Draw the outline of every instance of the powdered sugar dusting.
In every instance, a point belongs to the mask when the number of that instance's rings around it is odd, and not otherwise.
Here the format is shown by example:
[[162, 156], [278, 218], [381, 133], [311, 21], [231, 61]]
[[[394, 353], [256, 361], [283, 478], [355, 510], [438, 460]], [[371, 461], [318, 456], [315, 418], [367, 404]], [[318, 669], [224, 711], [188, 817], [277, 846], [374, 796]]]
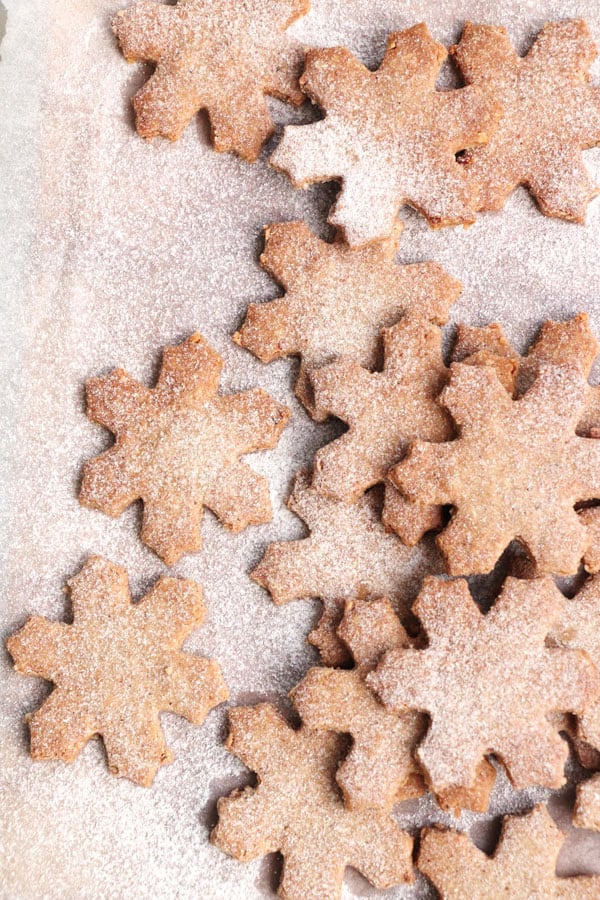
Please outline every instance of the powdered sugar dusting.
[[[108, 26], [117, 6], [102, 0], [5, 1], [9, 16], [0, 63], [0, 159], [12, 161], [3, 188], [5, 232], [14, 244], [1, 261], [4, 306], [14, 311], [3, 349], [2, 439], [8, 475], [3, 485], [11, 504], [2, 504], [3, 635], [16, 631], [30, 612], [60, 619], [67, 610], [62, 585], [95, 552], [128, 568], [133, 596], [141, 596], [165, 568], [139, 541], [136, 508], [115, 520], [79, 507], [76, 497], [81, 463], [109, 445], [108, 436], [84, 417], [83, 382], [120, 364], [145, 384], [152, 384], [162, 348], [199, 330], [226, 360], [221, 387], [225, 394], [260, 385], [295, 413], [276, 450], [251, 458], [250, 465], [270, 478], [274, 522], [231, 536], [208, 513], [203, 525], [204, 551], [183, 561], [171, 572], [203, 583], [207, 620], [184, 647], [219, 662], [235, 703], [282, 697], [318, 658], [304, 640], [319, 613], [306, 602], [277, 607], [248, 576], [271, 541], [301, 537], [303, 524], [283, 506], [295, 471], [311, 462], [314, 450], [335, 435], [334, 426], [313, 424], [293, 397], [294, 367], [286, 359], [265, 366], [229, 339], [242, 322], [247, 304], [278, 295], [278, 289], [257, 262], [265, 223], [304, 218], [321, 237], [329, 236], [325, 218], [333, 198], [329, 185], [296, 191], [262, 159], [253, 166], [209, 149], [207, 121], [201, 115], [177, 144], [142, 141], [133, 130], [131, 98], [149, 73], [125, 64]], [[99, 742], [91, 742], [72, 766], [30, 761], [22, 715], [38, 706], [49, 687], [14, 674], [5, 653], [2, 658], [4, 693], [0, 723], [0, 793], [3, 815], [3, 890], [24, 899], [102, 896], [250, 900], [269, 895], [274, 882], [270, 862], [240, 864], [207, 843], [215, 799], [248, 779], [247, 771], [224, 749], [225, 717], [222, 708], [210, 714], [201, 729], [170, 716], [162, 717], [166, 738], [176, 757], [147, 792], [108, 774]], [[522, 351], [543, 320], [589, 311], [594, 333], [600, 333], [600, 203], [590, 204], [586, 229], [541, 217], [524, 189], [515, 192], [501, 215], [483, 215], [471, 229], [430, 230], [422, 218], [407, 210], [400, 254], [403, 262], [437, 261], [465, 285], [451, 319], [479, 325], [500, 318], [511, 341]], [[313, 0], [311, 13], [290, 29], [298, 40], [319, 45], [345, 44], [373, 68], [380, 63], [387, 33], [426, 20], [435, 38], [447, 45], [458, 39], [465, 19], [505, 24], [520, 53], [547, 19], [586, 15], [595, 40], [600, 40], [600, 16], [592, 0], [490, 1], [476, 0]], [[503, 778], [496, 786], [490, 816], [463, 815], [459, 827], [475, 828], [479, 841], [495, 815], [524, 808], [548, 795], [537, 789], [515, 794]], [[598, 871], [598, 837], [571, 837], [559, 864], [571, 872]], [[423, 822], [453, 820], [425, 799], [398, 810], [400, 821], [413, 832]], [[271, 103], [277, 121], [309, 121], [310, 113]], [[553, 799], [552, 810], [567, 828], [572, 793]], [[343, 897], [365, 896], [365, 882], [349, 871]], [[390, 890], [386, 898], [431, 896], [422, 879], [415, 889]], [[600, 154], [586, 150], [586, 165], [599, 178]]]

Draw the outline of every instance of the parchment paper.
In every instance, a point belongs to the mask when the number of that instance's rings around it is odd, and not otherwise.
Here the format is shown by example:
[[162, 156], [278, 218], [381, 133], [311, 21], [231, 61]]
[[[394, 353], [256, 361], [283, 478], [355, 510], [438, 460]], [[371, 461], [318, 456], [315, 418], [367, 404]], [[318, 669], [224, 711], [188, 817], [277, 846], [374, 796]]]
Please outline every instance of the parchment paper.
[[[264, 223], [303, 217], [324, 237], [326, 212], [335, 192], [327, 185], [298, 193], [262, 159], [252, 166], [208, 148], [206, 121], [200, 116], [177, 144], [143, 142], [133, 130], [130, 99], [148, 72], [123, 62], [107, 23], [121, 0], [6, 0], [6, 33], [0, 51], [0, 203], [2, 208], [0, 390], [2, 637], [16, 630], [31, 612], [59, 619], [69, 614], [62, 586], [90, 553], [101, 554], [128, 567], [134, 596], [139, 597], [165, 568], [138, 540], [139, 510], [133, 508], [117, 520], [80, 508], [76, 494], [82, 462], [111, 443], [108, 434], [85, 419], [83, 381], [121, 364], [136, 377], [152, 381], [162, 347], [199, 329], [225, 357], [224, 391], [261, 385], [292, 407], [294, 416], [276, 451], [254, 456], [251, 463], [270, 478], [275, 515], [272, 524], [232, 536], [206, 513], [203, 552], [183, 560], [173, 571], [203, 583], [208, 619], [187, 646], [220, 661], [235, 704], [270, 698], [279, 703], [317, 658], [304, 639], [318, 615], [318, 605], [300, 601], [279, 609], [247, 575], [271, 540], [301, 536], [304, 526], [283, 507], [293, 475], [336, 430], [312, 423], [293, 397], [294, 361], [264, 366], [230, 340], [249, 302], [276, 297], [278, 289], [257, 265]], [[227, 710], [215, 710], [201, 728], [167, 715], [162, 721], [176, 761], [160, 772], [152, 789], [144, 790], [108, 774], [100, 741], [91, 742], [73, 765], [30, 762], [24, 716], [46, 697], [50, 686], [15, 674], [2, 648], [0, 735], [1, 896], [5, 898], [256, 898], [270, 895], [277, 883], [277, 865], [271, 858], [243, 866], [208, 844], [216, 797], [249, 780], [248, 772], [222, 748]], [[451, 318], [480, 325], [496, 319], [521, 349], [546, 317], [563, 318], [585, 309], [600, 336], [600, 199], [591, 205], [586, 228], [542, 217], [525, 191], [516, 191], [502, 214], [484, 214], [473, 228], [430, 231], [422, 218], [405, 210], [401, 261], [438, 260], [465, 285]], [[583, 15], [600, 43], [600, 8], [596, 2], [428, 0], [313, 0], [311, 14], [293, 29], [299, 38], [314, 45], [346, 44], [368, 64], [379, 63], [387, 33], [425, 19], [437, 39], [449, 43], [458, 38], [465, 19], [506, 25], [521, 53], [546, 19]], [[515, 795], [500, 776], [489, 817], [465, 815], [456, 826], [469, 829], [480, 844], [494, 846], [500, 813], [525, 809], [546, 796], [541, 790]], [[569, 835], [558, 865], [561, 874], [600, 872], [600, 836], [580, 831]], [[398, 811], [399, 820], [414, 832], [424, 821], [449, 820], [426, 799]], [[567, 829], [574, 790], [568, 788], [551, 801], [551, 811]], [[361, 877], [347, 873], [344, 898], [377, 895]], [[423, 878], [413, 887], [380, 894], [388, 898], [431, 896]], [[306, 114], [272, 103], [277, 122], [302, 121]], [[585, 162], [600, 180], [600, 152], [589, 151]]]

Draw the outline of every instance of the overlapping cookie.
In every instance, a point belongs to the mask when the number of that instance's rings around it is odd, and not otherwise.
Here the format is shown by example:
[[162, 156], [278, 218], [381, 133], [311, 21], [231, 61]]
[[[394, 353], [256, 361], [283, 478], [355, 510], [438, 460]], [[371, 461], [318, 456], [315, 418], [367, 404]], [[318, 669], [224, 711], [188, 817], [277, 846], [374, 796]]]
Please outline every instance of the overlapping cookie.
[[[440, 328], [416, 315], [409, 314], [383, 333], [384, 359], [382, 372], [369, 372], [350, 359], [343, 357], [311, 373], [315, 406], [320, 416], [335, 415], [348, 424], [348, 432], [316, 452], [314, 460], [314, 484], [319, 492], [347, 502], [354, 502], [371, 486], [384, 481], [391, 467], [402, 458], [413, 440], [448, 441], [454, 434], [451, 418], [437, 401], [448, 374], [442, 355], [442, 334]], [[383, 519], [409, 544], [416, 544], [425, 532], [442, 524], [441, 511], [438, 505], [417, 502], [411, 505], [401, 497], [394, 497], [395, 489], [389, 483], [386, 487], [386, 512]]]
[[600, 191], [583, 164], [582, 150], [600, 144], [600, 87], [589, 84], [589, 68], [598, 53], [585, 21], [575, 19], [547, 23], [538, 35], [526, 56], [521, 59], [511, 45], [505, 28], [467, 23], [459, 44], [451, 49], [467, 84], [481, 87], [488, 97], [500, 103], [504, 112], [487, 145], [470, 150], [463, 158], [468, 174], [478, 186], [478, 208], [482, 210], [499, 210], [516, 186], [522, 184], [527, 186], [544, 214], [579, 222], [584, 222], [588, 202]]
[[33, 616], [6, 643], [18, 672], [54, 682], [54, 690], [40, 708], [28, 718], [33, 759], [73, 761], [92, 736], [102, 736], [111, 772], [148, 787], [160, 766], [173, 760], [172, 752], [166, 746], [159, 718], [160, 712], [172, 712], [200, 725], [211, 709], [228, 698], [228, 691], [217, 663], [180, 650], [182, 642], [205, 618], [200, 585], [183, 579], [160, 578], [142, 600], [132, 604], [126, 570], [98, 557], [91, 557], [68, 585], [73, 611], [73, 625]]
[[285, 33], [290, 24], [308, 11], [308, 0], [246, 0], [242, 3], [233, 3], [228, 0], [179, 0], [173, 5], [155, 0], [137, 0], [132, 6], [116, 15], [111, 24], [127, 61], [143, 60], [155, 64], [155, 72], [134, 98], [137, 130], [143, 137], [150, 138], [160, 135], [176, 141], [186, 126], [202, 108], [208, 111], [214, 148], [219, 151], [234, 151], [248, 161], [256, 160], [264, 143], [274, 131], [265, 98], [265, 93], [298, 105], [305, 100], [298, 83], [304, 55], [302, 47]]
[[574, 511], [577, 504], [600, 500], [600, 442], [576, 435], [590, 388], [577, 366], [558, 366], [541, 362], [533, 383], [523, 396], [513, 400], [492, 367], [452, 364], [450, 382], [441, 395], [441, 404], [451, 413], [459, 433], [455, 440], [445, 443], [414, 442], [407, 457], [390, 472], [389, 477], [411, 502], [451, 504], [455, 510], [450, 524], [437, 539], [451, 575], [465, 575], [490, 572], [504, 549], [515, 538], [526, 548], [539, 574], [574, 575], [591, 542], [585, 520]]
[[477, 848], [465, 834], [437, 829], [426, 829], [422, 835], [417, 867], [436, 887], [442, 899], [451, 898], [458, 900], [497, 900], [501, 897], [512, 898], [542, 898], [548, 900], [595, 900], [600, 894], [600, 876], [557, 877], [556, 862], [565, 837], [555, 825], [546, 808], [540, 804], [524, 816], [505, 816], [499, 842], [492, 858]]
[[288, 174], [296, 187], [304, 187], [311, 183], [335, 179], [342, 181], [341, 194], [328, 221], [341, 228], [348, 243], [355, 248], [391, 234], [399, 210], [406, 202], [421, 212], [432, 226], [473, 223], [478, 201], [478, 188], [455, 157], [458, 152], [483, 144], [491, 137], [501, 114], [501, 107], [487, 92], [476, 86], [450, 91], [437, 91], [434, 85], [447, 54], [446, 48], [434, 41], [424, 23], [389, 36], [382, 65], [372, 73], [345, 48], [309, 50], [300, 84], [311, 100], [325, 110], [324, 120], [305, 126], [287, 126], [282, 139], [271, 159], [272, 165]]
[[146, 388], [120, 368], [103, 378], [90, 379], [86, 386], [89, 418], [114, 432], [117, 442], [109, 450], [85, 464], [79, 498], [82, 504], [116, 517], [139, 498], [145, 505], [141, 539], [167, 563], [174, 564], [184, 553], [198, 550], [201, 545], [200, 525], [204, 506], [209, 507], [226, 527], [233, 531], [269, 521], [272, 514], [267, 480], [239, 460], [242, 455], [275, 446], [291, 413], [259, 388], [227, 396], [217, 394], [222, 362], [221, 358], [198, 333], [181, 343], [164, 350], [160, 374], [155, 389]]
[[356, 811], [345, 808], [335, 781], [336, 770], [344, 751], [345, 739], [334, 733], [291, 728], [269, 703], [253, 707], [239, 707], [230, 711], [230, 733], [225, 746], [258, 775], [258, 786], [244, 789], [218, 801], [219, 821], [210, 838], [217, 847], [238, 859], [248, 861], [268, 853], [281, 852], [284, 862], [279, 894], [287, 900], [339, 900], [346, 866], [352, 866], [377, 887], [384, 889], [413, 880], [412, 840], [385, 811]]
[[244, 325], [233, 338], [265, 362], [293, 354], [301, 356], [300, 370], [296, 384], [296, 394], [314, 418], [323, 418], [315, 404], [309, 376], [310, 370], [325, 365], [341, 355], [366, 369], [375, 370], [381, 362], [381, 329], [391, 327], [407, 312], [418, 314], [425, 320], [441, 325], [447, 321], [450, 306], [459, 297], [461, 285], [434, 262], [399, 265], [394, 261], [402, 226], [398, 221], [393, 236], [353, 251], [339, 236], [331, 243], [321, 240], [302, 221], [269, 225], [265, 230], [265, 247], [260, 264], [284, 287], [284, 296], [267, 303], [249, 305]]
[[[312, 668], [290, 695], [305, 725], [310, 728], [352, 735], [353, 746], [337, 771], [336, 779], [349, 809], [389, 809], [396, 803], [422, 794], [427, 790], [423, 772], [413, 755], [427, 729], [426, 716], [410, 708], [401, 713], [387, 710], [368, 688], [365, 679], [368, 673], [374, 670], [386, 651], [413, 646], [387, 598], [378, 598], [373, 600], [350, 600], [346, 604], [344, 617], [337, 632], [349, 648], [355, 661], [354, 669]], [[486, 760], [480, 764], [474, 786], [469, 789], [454, 789], [436, 797], [441, 806], [453, 809], [458, 814], [462, 807], [485, 812], [496, 776], [493, 766]]]
[[366, 494], [352, 505], [323, 496], [312, 487], [310, 473], [300, 471], [296, 479], [287, 507], [306, 523], [310, 531], [309, 536], [300, 540], [271, 543], [251, 577], [269, 591], [275, 603], [280, 604], [303, 598], [320, 599], [323, 603], [323, 615], [317, 628], [308, 637], [319, 649], [325, 665], [342, 665], [350, 660], [347, 649], [337, 634], [345, 600], [359, 596], [372, 597], [383, 595], [390, 597], [396, 608], [406, 613], [417, 593], [424, 575], [441, 572], [441, 562], [432, 542], [426, 540], [414, 547], [407, 547], [393, 534], [387, 533], [381, 521], [381, 499], [376, 490]]
[[474, 785], [478, 766], [489, 752], [500, 758], [513, 785], [518, 789], [535, 784], [558, 789], [564, 782], [563, 771], [569, 748], [548, 719], [548, 714], [570, 712], [581, 716], [597, 702], [600, 686], [597, 669], [583, 651], [546, 646], [546, 639], [563, 614], [565, 600], [549, 577], [524, 581], [508, 577], [494, 607], [484, 616], [471, 597], [466, 580], [449, 581], [427, 577], [414, 609], [422, 624], [428, 643], [426, 649], [398, 648], [387, 652], [375, 672], [368, 674], [366, 680], [388, 709], [404, 714], [408, 708], [429, 713], [431, 725], [416, 754], [437, 794], [458, 788], [469, 789]]

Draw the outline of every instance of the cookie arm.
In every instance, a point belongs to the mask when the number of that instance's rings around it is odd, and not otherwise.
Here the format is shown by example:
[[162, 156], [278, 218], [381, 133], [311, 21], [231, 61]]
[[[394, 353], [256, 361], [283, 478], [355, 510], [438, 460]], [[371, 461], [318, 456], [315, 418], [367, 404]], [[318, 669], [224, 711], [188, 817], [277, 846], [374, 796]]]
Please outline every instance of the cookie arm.
[[173, 657], [172, 672], [169, 676], [169, 686], [165, 696], [166, 710], [184, 717], [195, 725], [201, 724], [212, 709], [229, 698], [229, 692], [217, 661], [197, 657], [187, 653], [180, 652]]
[[51, 621], [38, 616], [34, 616], [29, 618], [23, 627], [6, 641], [7, 648], [14, 661], [16, 671], [21, 674], [35, 676], [54, 682], [60, 671], [62, 661], [66, 656], [70, 630], [70, 626], [63, 623]]
[[230, 85], [226, 94], [224, 93], [207, 107], [209, 116], [214, 148], [219, 152], [236, 152], [242, 159], [253, 163], [259, 156], [263, 145], [274, 132], [275, 128], [269, 114], [263, 91], [253, 84], [249, 84], [245, 76], [238, 85]]
[[117, 13], [112, 20], [111, 26], [120, 44], [124, 57], [130, 62], [140, 60], [158, 62], [162, 55], [170, 49], [176, 19], [179, 17], [179, 11], [173, 7], [154, 0], [137, 0], [132, 6]]
[[268, 481], [265, 477], [257, 473], [244, 463], [238, 462], [219, 473], [204, 498], [205, 505], [212, 510], [226, 528], [234, 532], [242, 531], [249, 525], [263, 524], [272, 520], [272, 511]]

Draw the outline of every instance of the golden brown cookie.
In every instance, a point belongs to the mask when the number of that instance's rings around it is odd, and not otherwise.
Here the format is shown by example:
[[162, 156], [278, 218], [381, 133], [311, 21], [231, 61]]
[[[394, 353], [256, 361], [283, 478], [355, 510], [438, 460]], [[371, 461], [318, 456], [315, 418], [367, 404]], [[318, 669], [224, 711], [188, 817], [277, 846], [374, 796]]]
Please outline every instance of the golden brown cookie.
[[599, 192], [582, 162], [582, 150], [600, 144], [600, 88], [589, 84], [589, 68], [598, 53], [585, 21], [574, 19], [545, 24], [525, 57], [520, 58], [510, 43], [505, 28], [467, 23], [459, 44], [451, 49], [468, 85], [479, 86], [489, 98], [501, 103], [504, 111], [499, 124], [486, 146], [471, 150], [464, 158], [465, 167], [479, 188], [479, 210], [499, 210], [517, 184], [526, 185], [537, 201], [543, 214], [584, 222], [588, 202]]
[[424, 23], [389, 36], [383, 64], [372, 73], [344, 47], [307, 51], [306, 66], [300, 82], [305, 93], [326, 112], [324, 120], [305, 126], [286, 126], [283, 138], [271, 159], [272, 166], [287, 173], [296, 187], [304, 187], [311, 183], [335, 179], [343, 182], [340, 197], [328, 221], [341, 228], [349, 245], [358, 246], [390, 235], [400, 208], [407, 203], [422, 213], [433, 227], [473, 223], [477, 204], [477, 188], [455, 157], [459, 151], [485, 143], [492, 134], [501, 113], [499, 105], [477, 86], [451, 91], [437, 91], [434, 85], [447, 54], [446, 48], [434, 41]]
[[545, 646], [546, 638], [563, 612], [564, 599], [550, 578], [522, 581], [509, 577], [491, 611], [483, 615], [471, 597], [466, 580], [449, 581], [428, 577], [414, 607], [428, 639], [427, 649], [396, 649], [388, 652], [376, 670], [365, 678], [389, 709], [403, 711], [407, 708], [428, 712], [432, 724], [416, 754], [435, 793], [473, 786], [480, 761], [490, 752], [500, 758], [517, 790], [535, 784], [555, 788], [564, 784], [563, 769], [569, 748], [545, 716], [554, 712], [584, 713], [595, 701], [600, 690], [597, 671], [584, 652]]
[[19, 673], [44, 678], [56, 686], [42, 706], [28, 718], [31, 736], [31, 754], [34, 759], [73, 761], [87, 742], [96, 735], [102, 736], [111, 773], [131, 780], [140, 785], [150, 786], [160, 765], [171, 762], [174, 755], [166, 746], [158, 715], [164, 711], [183, 716], [195, 724], [201, 724], [210, 710], [229, 697], [218, 664], [183, 651], [179, 648], [187, 636], [202, 623], [205, 614], [201, 587], [193, 581], [161, 577], [141, 601], [132, 604], [126, 570], [99, 557], [91, 557], [68, 585], [73, 611], [73, 624], [51, 621], [37, 616], [29, 618], [21, 630], [8, 639], [7, 646]]
[[588, 780], [580, 783], [577, 787], [576, 801], [573, 822], [577, 827], [600, 831], [600, 774], [597, 774]]
[[200, 525], [204, 506], [209, 507], [227, 528], [237, 532], [252, 524], [261, 524], [272, 519], [268, 481], [239, 460], [242, 455], [275, 446], [291, 413], [261, 389], [225, 396], [217, 394], [223, 360], [200, 335], [196, 333], [182, 343], [165, 349], [157, 385], [153, 390], [145, 387], [118, 368], [105, 377], [90, 379], [86, 384], [88, 417], [115, 433], [117, 442], [109, 450], [85, 464], [79, 498], [82, 504], [116, 517], [139, 498], [145, 503], [141, 539], [168, 564], [174, 564], [184, 553], [198, 550], [201, 545]]
[[450, 382], [441, 395], [442, 405], [452, 414], [458, 429], [458, 437], [449, 443], [414, 443], [405, 459], [389, 473], [390, 480], [413, 502], [454, 505], [452, 521], [437, 540], [452, 575], [487, 573], [491, 570], [507, 545], [515, 538], [526, 548], [539, 573], [575, 574], [590, 541], [585, 524], [573, 509], [576, 504], [600, 498], [600, 442], [575, 435], [589, 387], [577, 367], [555, 366], [541, 362], [536, 379], [525, 395], [513, 401], [491, 367], [452, 364]]
[[442, 900], [486, 900], [539, 898], [545, 900], [593, 900], [600, 895], [600, 876], [582, 876], [562, 878], [556, 876], [556, 863], [564, 838], [543, 805], [539, 805], [523, 816], [508, 816], [504, 818], [501, 836], [493, 856], [489, 857], [472, 843], [467, 834], [441, 830], [437, 828], [427, 829], [422, 833], [418, 862], [419, 869], [436, 887]]
[[246, 862], [277, 850], [283, 855], [284, 863], [279, 895], [287, 900], [336, 900], [340, 898], [345, 868], [351, 865], [379, 889], [414, 880], [411, 853], [412, 840], [387, 813], [370, 810], [362, 812], [346, 810], [335, 781], [335, 773], [344, 750], [344, 738], [332, 733], [292, 729], [270, 704], [230, 710], [230, 733], [225, 746], [258, 775], [259, 786], [238, 791], [218, 802], [219, 821], [211, 836], [213, 844], [236, 858]]
[[[371, 600], [347, 600], [344, 617], [337, 631], [349, 648], [355, 661], [355, 669], [312, 668], [304, 679], [290, 694], [306, 727], [351, 734], [354, 746], [338, 769], [336, 777], [348, 809], [391, 808], [395, 803], [424, 794], [426, 789], [422, 771], [413, 754], [427, 729], [426, 716], [410, 709], [399, 713], [387, 710], [367, 687], [364, 678], [376, 667], [385, 651], [412, 645], [389, 601], [383, 597]], [[487, 809], [490, 793], [495, 780], [495, 769], [485, 760], [480, 768], [475, 786], [471, 791], [450, 792], [437, 800], [443, 806], [459, 811], [463, 806], [483, 812]]]
[[303, 598], [315, 598], [323, 601], [324, 615], [318, 627], [308, 638], [317, 646], [326, 665], [341, 665], [349, 660], [348, 652], [336, 632], [346, 598], [389, 596], [396, 607], [406, 611], [417, 594], [424, 575], [441, 571], [441, 562], [431, 542], [425, 541], [413, 548], [404, 546], [398, 538], [386, 532], [381, 522], [381, 502], [377, 492], [369, 492], [355, 504], [347, 504], [322, 496], [311, 486], [309, 473], [301, 472], [297, 475], [293, 491], [288, 501], [288, 508], [306, 522], [310, 532], [309, 536], [301, 540], [271, 543], [251, 577], [269, 591], [275, 603], [280, 604]]
[[401, 227], [400, 221], [392, 236], [354, 251], [338, 236], [332, 243], [321, 240], [302, 222], [286, 222], [268, 226], [265, 230], [265, 247], [260, 264], [284, 287], [285, 295], [271, 302], [250, 305], [244, 326], [233, 338], [265, 363], [294, 353], [302, 358], [295, 392], [313, 417], [317, 418], [308, 371], [330, 362], [341, 355], [368, 369], [374, 370], [381, 361], [381, 329], [393, 325], [404, 313], [412, 311], [441, 326], [447, 321], [449, 308], [460, 294], [461, 285], [438, 264], [430, 262], [399, 266], [395, 261]]
[[256, 160], [263, 144], [274, 131], [265, 98], [265, 93], [300, 106], [304, 99], [298, 83], [304, 55], [302, 47], [284, 33], [290, 24], [308, 11], [308, 0], [246, 0], [242, 3], [233, 3], [228, 0], [181, 0], [173, 5], [152, 0], [136, 0], [135, 4], [113, 17], [112, 26], [127, 61], [143, 60], [155, 64], [155, 72], [134, 98], [137, 130], [146, 139], [160, 135], [176, 141], [186, 126], [201, 109], [208, 110], [214, 148], [219, 151], [234, 151], [248, 161]]

